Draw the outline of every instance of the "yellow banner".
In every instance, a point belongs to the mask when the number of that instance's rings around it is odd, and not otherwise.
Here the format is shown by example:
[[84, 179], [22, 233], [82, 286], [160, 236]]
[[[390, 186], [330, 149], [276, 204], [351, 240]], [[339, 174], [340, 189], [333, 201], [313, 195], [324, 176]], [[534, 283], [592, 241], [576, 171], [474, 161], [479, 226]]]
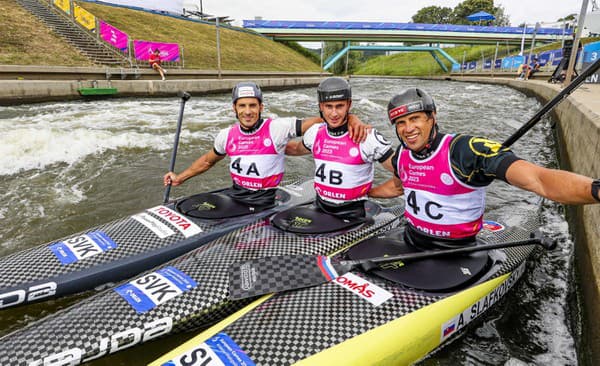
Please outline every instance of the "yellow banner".
[[68, 0], [53, 0], [54, 5], [56, 6], [65, 12], [65, 13], [70, 14], [70, 1]]
[[78, 5], [74, 5], [74, 15], [76, 20], [82, 25], [89, 30], [94, 30], [96, 26], [96, 20], [95, 16], [83, 8]]

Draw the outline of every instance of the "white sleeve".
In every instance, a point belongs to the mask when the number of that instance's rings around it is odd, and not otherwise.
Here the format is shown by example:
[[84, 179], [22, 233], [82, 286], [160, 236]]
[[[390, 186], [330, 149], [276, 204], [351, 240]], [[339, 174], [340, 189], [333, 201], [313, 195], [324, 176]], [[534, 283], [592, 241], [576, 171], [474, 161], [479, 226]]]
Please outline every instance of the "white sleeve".
[[285, 148], [289, 140], [296, 137], [296, 121], [297, 119], [293, 117], [287, 118], [277, 118], [272, 121], [270, 125], [270, 134], [273, 140], [276, 151], [281, 152], [285, 151]]
[[365, 141], [360, 144], [360, 149], [362, 157], [365, 161], [374, 162], [380, 159], [392, 149], [391, 143], [384, 138], [374, 127], [369, 133]]
[[315, 124], [312, 126], [306, 131], [305, 132], [303, 136], [303, 143], [307, 149], [312, 150], [316, 137], [318, 131], [322, 124], [322, 123], [318, 124]]
[[214, 142], [214, 147], [213, 145], [215, 152], [219, 155], [226, 155], [226, 147], [229, 128], [225, 128], [227, 129], [221, 129], [217, 135]]

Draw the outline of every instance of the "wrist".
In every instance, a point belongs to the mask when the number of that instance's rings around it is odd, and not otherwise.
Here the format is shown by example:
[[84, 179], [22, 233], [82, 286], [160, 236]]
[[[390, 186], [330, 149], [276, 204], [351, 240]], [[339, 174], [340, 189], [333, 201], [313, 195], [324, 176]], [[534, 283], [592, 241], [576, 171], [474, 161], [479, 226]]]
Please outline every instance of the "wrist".
[[596, 201], [600, 202], [600, 179], [597, 179], [593, 181], [591, 187], [591, 193], [593, 197]]

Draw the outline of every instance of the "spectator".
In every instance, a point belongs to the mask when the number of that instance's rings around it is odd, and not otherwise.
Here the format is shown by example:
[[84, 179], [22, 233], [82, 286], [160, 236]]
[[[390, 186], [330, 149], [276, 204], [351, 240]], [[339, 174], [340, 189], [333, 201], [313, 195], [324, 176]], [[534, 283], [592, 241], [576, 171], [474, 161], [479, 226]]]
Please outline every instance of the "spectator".
[[530, 67], [528, 69], [527, 76], [526, 74], [525, 80], [527, 80], [540, 70], [540, 64], [538, 60], [538, 58], [533, 58], [533, 65]]
[[517, 70], [518, 78], [520, 80], [521, 80], [525, 79], [528, 73], [529, 67], [530, 66], [525, 63], [524, 63], [520, 65]]
[[149, 61], [150, 67], [156, 71], [160, 74], [163, 81], [165, 80], [165, 76], [164, 75], [166, 72], [161, 65], [160, 51], [157, 47], [151, 55], [150, 54]]

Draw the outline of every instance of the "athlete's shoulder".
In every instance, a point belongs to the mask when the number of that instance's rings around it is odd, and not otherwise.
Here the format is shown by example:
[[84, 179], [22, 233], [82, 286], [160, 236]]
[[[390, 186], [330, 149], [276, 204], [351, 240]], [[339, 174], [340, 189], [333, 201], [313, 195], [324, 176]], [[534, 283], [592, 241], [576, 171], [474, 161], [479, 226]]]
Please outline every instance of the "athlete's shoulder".
[[273, 118], [268, 118], [265, 120], [271, 120], [271, 125], [280, 125], [291, 124], [295, 123], [297, 119], [294, 117], [277, 117]]
[[376, 128], [371, 128], [367, 136], [367, 140], [371, 140], [382, 145], [391, 145], [391, 142], [384, 137]]
[[304, 135], [306, 136], [307, 134], [310, 135], [316, 135], [319, 130], [326, 127], [326, 123], [322, 122], [323, 123], [317, 123], [313, 125], [307, 129]]
[[510, 149], [504, 146], [499, 142], [483, 137], [459, 134], [453, 137], [451, 144], [451, 149], [455, 150], [457, 149], [470, 152], [475, 155], [485, 157], [493, 157], [510, 151]]

